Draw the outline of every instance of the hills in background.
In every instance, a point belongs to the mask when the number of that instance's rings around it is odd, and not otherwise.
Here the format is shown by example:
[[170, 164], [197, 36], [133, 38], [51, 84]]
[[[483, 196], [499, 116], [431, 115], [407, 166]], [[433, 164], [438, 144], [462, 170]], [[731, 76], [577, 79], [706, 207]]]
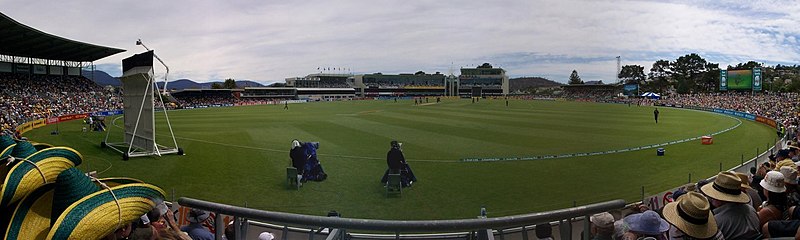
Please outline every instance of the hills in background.
[[531, 88], [550, 87], [555, 87], [565, 85], [562, 83], [556, 82], [551, 80], [539, 77], [522, 77], [520, 78], [515, 78], [509, 79], [509, 91], [513, 92], [519, 90], [523, 91]]
[[[222, 85], [223, 81], [200, 83], [195, 82], [189, 79], [177, 79], [179, 80], [170, 81], [167, 86], [170, 89], [182, 90], [183, 89], [211, 89], [211, 86], [215, 83]], [[249, 80], [236, 80], [236, 83], [239, 88], [250, 87], [262, 87], [265, 85]], [[157, 84], [159, 88], [163, 87], [163, 82], [158, 82]]]
[[[210, 89], [213, 83], [223, 84], [223, 81], [199, 83], [189, 79], [180, 79], [168, 82], [168, 88], [177, 90], [188, 89]], [[120, 86], [121, 84], [118, 78], [111, 76], [103, 71], [95, 70], [94, 74], [90, 71], [85, 70], [81, 72], [85, 77], [92, 80], [99, 85], [104, 86], [108, 85], [115, 86]], [[237, 86], [241, 88], [246, 87], [263, 87], [264, 85], [254, 81], [248, 80], [236, 80]], [[163, 82], [157, 82], [158, 87], [163, 87]]]
[[[524, 90], [532, 88], [561, 86], [565, 84], [539, 77], [522, 77], [520, 78], [513, 78], [509, 80], [510, 87], [510, 91]], [[196, 82], [190, 79], [177, 79], [179, 80], [170, 81], [168, 85], [169, 89], [175, 89], [179, 90], [186, 89], [210, 89], [213, 83], [217, 83], [221, 85], [224, 82], [220, 81], [201, 83]], [[93, 76], [91, 71], [84, 70], [82, 75], [92, 80], [102, 86], [110, 85], [115, 86], [120, 86], [121, 84], [118, 78], [111, 76], [103, 71], [95, 70]], [[263, 87], [264, 85], [254, 81], [248, 80], [236, 80], [237, 84], [240, 88], [245, 87]], [[158, 87], [163, 87], [163, 82], [158, 82]]]

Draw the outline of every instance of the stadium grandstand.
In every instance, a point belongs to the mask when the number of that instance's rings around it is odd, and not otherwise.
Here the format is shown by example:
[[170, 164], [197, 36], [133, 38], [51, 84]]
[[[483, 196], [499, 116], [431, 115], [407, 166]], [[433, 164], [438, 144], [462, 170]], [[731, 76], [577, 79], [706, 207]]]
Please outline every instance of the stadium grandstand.
[[602, 81], [593, 81], [586, 84], [581, 84], [563, 85], [561, 87], [565, 96], [570, 99], [577, 100], [591, 101], [610, 100], [617, 97], [622, 91], [622, 85], [616, 84], [603, 84]]
[[81, 115], [121, 109], [121, 98], [119, 92], [98, 85], [81, 73], [81, 69], [85, 67], [94, 68], [93, 62], [126, 50], [95, 45], [68, 39], [43, 32], [18, 22], [0, 12], [0, 101], [0, 108], [3, 112], [0, 116], [0, 125], [4, 129], [16, 129], [27, 122], [61, 116]]

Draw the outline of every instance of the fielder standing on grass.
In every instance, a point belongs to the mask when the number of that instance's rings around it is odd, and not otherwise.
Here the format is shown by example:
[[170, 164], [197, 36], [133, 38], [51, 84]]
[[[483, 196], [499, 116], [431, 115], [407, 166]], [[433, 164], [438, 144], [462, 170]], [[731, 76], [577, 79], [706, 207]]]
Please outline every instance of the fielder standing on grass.
[[659, 113], [658, 109], [656, 108], [653, 113], [654, 113], [655, 123], [658, 123], [658, 119]]

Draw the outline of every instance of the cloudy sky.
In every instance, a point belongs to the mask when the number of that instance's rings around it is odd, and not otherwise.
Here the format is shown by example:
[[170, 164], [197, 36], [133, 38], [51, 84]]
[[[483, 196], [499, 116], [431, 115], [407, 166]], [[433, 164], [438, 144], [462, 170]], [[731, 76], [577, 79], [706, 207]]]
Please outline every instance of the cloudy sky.
[[281, 81], [285, 78], [317, 72], [317, 68], [343, 68], [355, 73], [406, 73], [418, 71], [447, 73], [451, 67], [474, 66], [486, 62], [506, 69], [510, 76], [540, 76], [565, 83], [572, 69], [576, 69], [584, 80], [613, 81], [617, 56], [621, 56], [623, 64], [640, 64], [647, 70], [658, 59], [673, 60], [679, 56], [694, 52], [722, 66], [752, 60], [769, 64], [800, 63], [800, 5], [795, 1], [608, 1], [532, 0], [470, 1], [431, 0], [419, 1], [374, 0], [354, 1], [217, 1], [151, 0], [129, 1], [46, 1], [4, 0], [0, 11], [20, 22], [46, 32], [76, 40], [120, 48], [128, 51], [97, 61], [98, 67], [114, 76], [119, 76], [121, 59], [144, 50], [134, 42], [139, 37], [171, 67], [171, 79], [188, 78], [203, 82], [228, 78], [256, 80], [263, 83]]

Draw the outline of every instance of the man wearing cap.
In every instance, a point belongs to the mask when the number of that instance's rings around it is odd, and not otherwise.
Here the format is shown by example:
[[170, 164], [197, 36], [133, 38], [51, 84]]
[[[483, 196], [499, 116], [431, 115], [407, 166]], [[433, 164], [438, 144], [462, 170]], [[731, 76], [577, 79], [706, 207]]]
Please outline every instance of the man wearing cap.
[[211, 240], [215, 239], [215, 235], [202, 225], [209, 219], [210, 215], [209, 213], [203, 210], [197, 209], [191, 209], [188, 214], [188, 219], [190, 224], [181, 228], [181, 231], [186, 232], [194, 240]]
[[750, 202], [749, 196], [741, 191], [741, 179], [733, 173], [729, 172], [720, 172], [712, 183], [707, 184], [701, 187], [701, 192], [710, 198], [710, 203], [715, 209], [713, 210], [715, 221], [717, 222], [719, 229], [727, 239], [754, 239], [760, 235], [759, 218], [754, 208], [747, 203]]
[[706, 197], [699, 193], [695, 192], [688, 192], [673, 202], [666, 204], [663, 210], [664, 219], [671, 225], [669, 232], [669, 239], [705, 239], [720, 240], [725, 239], [723, 235], [718, 229], [716, 221], [710, 209], [710, 205]]
[[614, 231], [614, 218], [611, 214], [607, 212], [595, 214], [590, 217], [591, 226], [590, 231], [593, 236], [592, 240], [612, 240]]

